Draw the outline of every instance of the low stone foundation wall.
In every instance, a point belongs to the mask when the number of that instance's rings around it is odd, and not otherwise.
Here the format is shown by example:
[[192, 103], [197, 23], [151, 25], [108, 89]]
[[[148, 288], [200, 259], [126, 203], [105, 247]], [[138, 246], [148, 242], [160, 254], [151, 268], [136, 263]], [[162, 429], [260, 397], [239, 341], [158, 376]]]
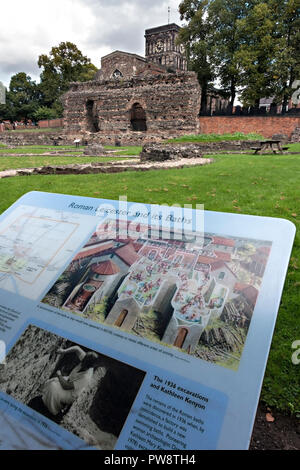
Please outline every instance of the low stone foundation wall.
[[98, 144], [88, 144], [90, 145], [86, 146], [83, 153], [87, 156], [101, 156], [105, 154], [106, 153], [104, 148], [102, 145]]
[[157, 170], [180, 169], [186, 167], [202, 166], [204, 165], [213, 163], [213, 159], [205, 158], [185, 158], [180, 160], [153, 162], [140, 162], [135, 159], [126, 160], [115, 162], [98, 162], [83, 164], [59, 165], [48, 165], [48, 166], [32, 168], [0, 171], [0, 179], [3, 178], [18, 176], [41, 175], [55, 175], [86, 174], [111, 173], [118, 173], [128, 171], [144, 171]]
[[14, 147], [26, 145], [54, 145], [54, 142], [57, 141], [59, 145], [64, 145], [73, 144], [74, 140], [70, 137], [59, 133], [51, 132], [20, 132], [8, 131], [0, 134], [0, 143], [4, 144], [11, 147]]
[[298, 143], [296, 142], [300, 142], [300, 127], [296, 127], [294, 131], [291, 136], [291, 142]]
[[232, 141], [210, 142], [188, 143], [184, 144], [180, 143], [166, 144], [161, 143], [159, 144], [148, 144], [144, 145], [141, 155], [141, 161], [154, 161], [177, 160], [183, 158], [196, 158], [200, 157], [204, 154], [225, 151], [239, 152], [252, 149], [250, 148], [258, 145], [258, 141], [244, 141]]
[[155, 135], [147, 132], [140, 132], [135, 132], [113, 133], [105, 134], [100, 132], [98, 133], [90, 134], [84, 133], [79, 135], [71, 134], [66, 135], [70, 141], [74, 141], [74, 139], [79, 138], [83, 141], [87, 141], [89, 145], [99, 145], [122, 146], [140, 146], [149, 143], [157, 143], [168, 140], [173, 137], [177, 137], [182, 134], [178, 133], [173, 135], [169, 133], [164, 134], [160, 133]]

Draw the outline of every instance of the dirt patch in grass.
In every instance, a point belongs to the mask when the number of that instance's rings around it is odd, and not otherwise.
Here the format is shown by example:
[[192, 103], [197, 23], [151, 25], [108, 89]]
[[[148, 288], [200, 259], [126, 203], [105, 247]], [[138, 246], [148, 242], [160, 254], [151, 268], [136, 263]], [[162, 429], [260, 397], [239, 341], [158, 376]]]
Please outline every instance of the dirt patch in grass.
[[[250, 446], [250, 450], [300, 450], [300, 420], [295, 417], [291, 417], [271, 410], [262, 404], [260, 404], [258, 408], [255, 422]], [[274, 421], [268, 421], [267, 418], [270, 419], [274, 418]]]

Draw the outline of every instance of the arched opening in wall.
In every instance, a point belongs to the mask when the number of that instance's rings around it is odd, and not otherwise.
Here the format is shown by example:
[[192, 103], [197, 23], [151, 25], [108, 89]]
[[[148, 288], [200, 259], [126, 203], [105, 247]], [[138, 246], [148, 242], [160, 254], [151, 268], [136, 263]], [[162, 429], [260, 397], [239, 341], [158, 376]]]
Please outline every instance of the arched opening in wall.
[[115, 326], [120, 327], [122, 326], [128, 314], [128, 310], [124, 309], [123, 309], [120, 314], [118, 318], [115, 323]]
[[185, 340], [188, 334], [188, 329], [183, 327], [179, 329], [177, 336], [175, 340], [174, 345], [175, 347], [182, 348]]
[[147, 131], [146, 113], [142, 106], [138, 103], [135, 103], [132, 107], [130, 113], [131, 127], [133, 131]]
[[123, 76], [122, 72], [118, 69], [117, 69], [113, 72], [112, 77], [112, 78], [117, 79], [123, 78]]
[[94, 133], [99, 132], [100, 129], [99, 126], [96, 108], [96, 103], [92, 100], [88, 100], [86, 103], [86, 110], [87, 126], [87, 130]]

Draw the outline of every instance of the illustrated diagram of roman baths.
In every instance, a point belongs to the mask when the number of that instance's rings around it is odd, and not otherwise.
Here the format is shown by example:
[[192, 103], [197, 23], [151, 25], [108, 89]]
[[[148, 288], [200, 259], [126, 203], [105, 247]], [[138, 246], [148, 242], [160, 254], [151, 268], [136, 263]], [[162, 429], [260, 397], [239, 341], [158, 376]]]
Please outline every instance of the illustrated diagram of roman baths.
[[74, 258], [66, 270], [45, 297], [44, 302], [88, 318], [90, 313], [102, 305], [103, 316], [101, 322], [133, 333], [138, 320], [154, 314], [159, 324], [159, 340], [163, 343], [180, 349], [190, 354], [195, 350], [201, 337], [214, 321], [226, 322], [231, 321], [240, 328], [248, 329], [259, 291], [260, 284], [265, 270], [270, 250], [268, 242], [240, 239], [212, 234], [180, 240], [148, 237], [148, 227], [139, 226], [138, 236], [134, 238], [123, 235], [115, 236], [116, 221], [108, 221], [94, 233], [88, 242]]

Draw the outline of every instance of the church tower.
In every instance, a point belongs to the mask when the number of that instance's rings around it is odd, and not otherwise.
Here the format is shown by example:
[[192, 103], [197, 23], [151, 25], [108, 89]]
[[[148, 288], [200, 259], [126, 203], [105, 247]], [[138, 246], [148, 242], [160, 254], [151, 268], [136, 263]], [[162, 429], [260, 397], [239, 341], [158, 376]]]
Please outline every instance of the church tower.
[[145, 31], [146, 45], [145, 56], [147, 61], [159, 64], [175, 71], [187, 71], [187, 62], [184, 45], [176, 45], [176, 39], [180, 30], [179, 26], [174, 23], [154, 28], [148, 29]]

